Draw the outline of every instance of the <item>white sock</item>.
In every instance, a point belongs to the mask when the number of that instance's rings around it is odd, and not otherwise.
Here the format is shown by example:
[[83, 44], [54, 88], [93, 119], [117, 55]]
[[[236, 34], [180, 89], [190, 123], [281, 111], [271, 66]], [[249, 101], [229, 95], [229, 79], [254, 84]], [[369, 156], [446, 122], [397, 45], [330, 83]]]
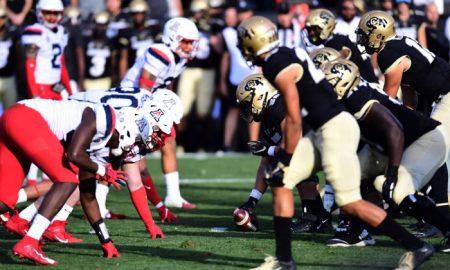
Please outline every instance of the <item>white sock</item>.
[[33, 202], [32, 204], [31, 204], [20, 212], [19, 215], [19, 217], [24, 219], [28, 221], [32, 221], [33, 219], [36, 215], [38, 211], [38, 210]]
[[46, 218], [43, 216], [39, 214], [37, 214], [30, 228], [27, 233], [27, 236], [31, 237], [37, 240], [41, 240], [39, 239], [43, 236], [42, 235], [50, 225], [50, 221]]
[[27, 179], [30, 179], [37, 180], [38, 171], [38, 167], [34, 164], [31, 164], [27, 177]]
[[106, 203], [106, 199], [109, 192], [109, 188], [107, 185], [103, 185], [99, 183], [97, 183], [96, 188], [96, 197], [99, 207], [100, 213], [103, 219], [106, 215], [108, 211], [107, 212]]
[[22, 187], [19, 191], [18, 195], [18, 199], [16, 203], [17, 204], [22, 202], [26, 202], [27, 200], [27, 195], [24, 189]]
[[177, 199], [182, 197], [181, 196], [179, 186], [179, 173], [177, 172], [171, 172], [173, 173], [168, 173], [164, 175], [165, 180], [166, 184], [166, 197]]
[[73, 207], [70, 206], [66, 204], [64, 204], [64, 205], [52, 221], [66, 221], [73, 210]]

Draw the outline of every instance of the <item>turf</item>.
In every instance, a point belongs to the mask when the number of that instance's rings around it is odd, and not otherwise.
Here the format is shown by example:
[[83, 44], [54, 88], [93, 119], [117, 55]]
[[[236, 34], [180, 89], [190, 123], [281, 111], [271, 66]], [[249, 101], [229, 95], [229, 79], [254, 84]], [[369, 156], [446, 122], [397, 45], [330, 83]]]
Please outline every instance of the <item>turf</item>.
[[[151, 240], [131, 203], [127, 190], [117, 191], [112, 189], [108, 201], [108, 208], [115, 212], [126, 214], [129, 218], [125, 220], [107, 220], [107, 227], [121, 255], [120, 259], [106, 259], [101, 256], [102, 252], [96, 236], [89, 234], [90, 226], [82, 217], [82, 210], [78, 207], [71, 216], [68, 228], [76, 236], [84, 239], [84, 243], [70, 245], [50, 243], [45, 246], [46, 254], [59, 262], [58, 269], [177, 269], [185, 270], [196, 269], [248, 269], [261, 263], [266, 254], [274, 254], [274, 242], [271, 218], [271, 197], [269, 192], [259, 204], [256, 212], [260, 222], [260, 231], [256, 233], [246, 233], [235, 231], [232, 216], [233, 209], [245, 201], [253, 185], [251, 180], [258, 164], [258, 159], [248, 156], [214, 157], [209, 156], [202, 158], [179, 158], [179, 169], [182, 179], [194, 179], [187, 183], [182, 183], [181, 187], [183, 196], [198, 205], [198, 209], [192, 210], [172, 209], [182, 222], [177, 225], [160, 225], [168, 238]], [[323, 243], [332, 236], [328, 234], [304, 234], [294, 235], [293, 248], [293, 255], [300, 269], [391, 269], [395, 267], [403, 251], [397, 244], [384, 237], [375, 236], [377, 243], [375, 247], [353, 248], [328, 248]], [[0, 269], [44, 269], [29, 262], [13, 257], [10, 249], [19, 238], [6, 233], [3, 226], [0, 230]], [[445, 254], [436, 254], [433, 259], [425, 263], [421, 269], [449, 269], [450, 257]], [[165, 188], [158, 159], [148, 159], [160, 194], [165, 194]], [[212, 227], [227, 227], [226, 232], [211, 232]], [[400, 223], [411, 224], [413, 219], [401, 219]], [[440, 238], [432, 238], [431, 243], [438, 245]], [[158, 221], [158, 214], [153, 209], [153, 216]], [[209, 182], [200, 179], [215, 180]]]

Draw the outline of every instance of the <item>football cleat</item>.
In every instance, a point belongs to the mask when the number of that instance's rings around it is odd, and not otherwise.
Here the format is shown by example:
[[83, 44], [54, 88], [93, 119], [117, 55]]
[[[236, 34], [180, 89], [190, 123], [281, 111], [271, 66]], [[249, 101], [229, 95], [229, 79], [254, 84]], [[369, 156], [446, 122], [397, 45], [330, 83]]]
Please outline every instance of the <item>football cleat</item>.
[[112, 241], [108, 241], [110, 242], [104, 243], [101, 246], [103, 250], [104, 254], [103, 256], [107, 258], [120, 257], [120, 255], [118, 251]]
[[186, 209], [193, 209], [197, 208], [197, 205], [189, 202], [181, 197], [177, 199], [169, 198], [171, 197], [166, 197], [164, 201], [164, 204], [168, 207], [172, 207]]
[[337, 232], [332, 239], [328, 240], [326, 243], [327, 246], [334, 247], [345, 247], [356, 246], [361, 247], [366, 246], [366, 244], [365, 240], [360, 237], [362, 236], [352, 232]]
[[126, 215], [115, 213], [108, 210], [106, 214], [105, 215], [105, 219], [111, 219], [115, 220], [120, 219], [126, 219], [127, 217]]
[[168, 222], [166, 223], [176, 222], [174, 223], [178, 222], [178, 220], [176, 216], [164, 205], [159, 208], [157, 208], [158, 214], [159, 214], [161, 218], [161, 222], [163, 223]]
[[12, 250], [14, 255], [20, 258], [25, 258], [38, 264], [44, 265], [48, 265], [57, 266], [58, 262], [49, 258], [45, 256], [45, 254], [39, 246], [30, 242], [26, 236], [25, 238], [21, 240], [17, 243], [14, 246]]
[[440, 252], [449, 253], [450, 251], [450, 236], [448, 233], [447, 236], [443, 238], [440, 244], [439, 250]]
[[418, 222], [412, 226], [412, 234], [417, 237], [422, 238], [437, 237], [442, 236], [442, 235], [441, 231], [434, 226], [423, 221]]
[[30, 222], [25, 219], [21, 218], [17, 212], [16, 213], [16, 214], [10, 217], [8, 221], [7, 221], [5, 225], [6, 229], [9, 233], [16, 234], [21, 236], [25, 236], [28, 231], [30, 227]]
[[292, 260], [288, 262], [284, 262], [280, 261], [275, 257], [271, 256], [269, 256], [265, 258], [263, 263], [259, 266], [255, 268], [249, 269], [252, 270], [296, 270], [297, 268], [295, 262]]
[[252, 211], [248, 211], [244, 209], [236, 208], [233, 213], [233, 217], [235, 225], [236, 225], [237, 229], [247, 232], [248, 231], [252, 231], [254, 232], [258, 230], [259, 224], [259, 223], [256, 216]]
[[46, 240], [53, 242], [68, 243], [79, 243], [83, 242], [83, 240], [79, 238], [74, 237], [72, 234], [66, 231], [65, 226], [69, 223], [66, 221], [55, 221], [51, 223], [51, 224], [44, 233], [43, 236]]
[[420, 248], [416, 250], [412, 251], [408, 251], [404, 253], [399, 262], [399, 263], [398, 267], [394, 270], [409, 270], [416, 269], [423, 263], [427, 260], [431, 258], [435, 251], [433, 246], [427, 243], [423, 243], [425, 244]]
[[292, 225], [292, 229], [291, 227], [293, 233], [300, 233], [309, 232], [313, 233], [318, 232], [324, 232], [332, 229], [331, 222], [331, 215], [326, 217], [320, 218], [317, 216], [312, 214], [306, 213], [305, 213]]

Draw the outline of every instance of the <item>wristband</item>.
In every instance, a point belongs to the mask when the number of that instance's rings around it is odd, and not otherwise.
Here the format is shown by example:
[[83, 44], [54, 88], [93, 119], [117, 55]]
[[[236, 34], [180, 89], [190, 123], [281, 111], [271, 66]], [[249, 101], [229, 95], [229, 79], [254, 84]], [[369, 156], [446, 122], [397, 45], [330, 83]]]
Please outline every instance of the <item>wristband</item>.
[[98, 168], [96, 172], [98, 175], [103, 176], [106, 174], [106, 168], [103, 166], [98, 164]]
[[268, 153], [267, 151], [268, 156], [273, 157], [275, 156], [276, 148], [278, 147], [274, 146], [270, 146], [268, 149]]
[[258, 190], [254, 188], [254, 190], [253, 188], [250, 194], [250, 198], [251, 197], [255, 198], [258, 202], [260, 200], [263, 195], [263, 193], [262, 193]]

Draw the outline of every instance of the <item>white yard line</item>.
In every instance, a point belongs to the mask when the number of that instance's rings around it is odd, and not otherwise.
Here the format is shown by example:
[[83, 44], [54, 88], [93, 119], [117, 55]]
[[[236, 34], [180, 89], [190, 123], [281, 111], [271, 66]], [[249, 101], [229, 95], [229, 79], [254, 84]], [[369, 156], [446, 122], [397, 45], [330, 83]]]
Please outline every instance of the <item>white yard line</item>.
[[188, 178], [186, 179], [180, 179], [180, 183], [187, 184], [206, 183], [230, 183], [243, 182], [241, 183], [248, 182], [253, 182], [254, 180], [254, 178], [207, 178], [194, 178], [190, 179]]

